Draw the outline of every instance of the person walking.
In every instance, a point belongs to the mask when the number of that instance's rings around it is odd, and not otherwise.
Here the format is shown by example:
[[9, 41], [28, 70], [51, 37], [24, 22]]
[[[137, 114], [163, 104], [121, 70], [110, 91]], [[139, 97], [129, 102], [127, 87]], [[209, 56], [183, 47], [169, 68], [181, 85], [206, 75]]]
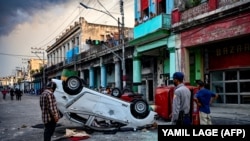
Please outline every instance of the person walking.
[[171, 121], [173, 125], [191, 125], [190, 110], [191, 91], [185, 86], [183, 82], [184, 74], [181, 72], [175, 72], [173, 75], [173, 82], [175, 86], [174, 94], [173, 99], [172, 108]]
[[14, 89], [12, 87], [10, 91], [11, 100], [14, 100], [14, 94], [15, 96], [14, 92]]
[[19, 92], [18, 93], [19, 89], [17, 88], [16, 87], [14, 92], [16, 97], [16, 100], [19, 100], [18, 94]]
[[211, 113], [210, 108], [210, 104], [212, 103], [218, 98], [218, 94], [216, 94], [213, 92], [209, 90], [204, 87], [205, 85], [203, 81], [199, 80], [198, 79], [197, 84], [199, 91], [195, 94], [194, 99], [194, 100], [197, 104], [199, 107], [199, 113], [200, 125], [212, 125], [212, 121], [210, 113]]
[[54, 133], [56, 126], [57, 123], [61, 117], [58, 108], [57, 110], [55, 95], [54, 97], [54, 92], [56, 88], [56, 84], [55, 83], [50, 81], [46, 86], [46, 89], [41, 93], [40, 100], [40, 106], [42, 113], [42, 120], [44, 124], [44, 141], [51, 141], [51, 138]]
[[3, 98], [5, 101], [6, 97], [6, 96], [8, 92], [8, 90], [4, 88], [2, 91]]
[[21, 101], [21, 99], [23, 92], [19, 89], [16, 90], [16, 96], [18, 97], [16, 97], [18, 101]]

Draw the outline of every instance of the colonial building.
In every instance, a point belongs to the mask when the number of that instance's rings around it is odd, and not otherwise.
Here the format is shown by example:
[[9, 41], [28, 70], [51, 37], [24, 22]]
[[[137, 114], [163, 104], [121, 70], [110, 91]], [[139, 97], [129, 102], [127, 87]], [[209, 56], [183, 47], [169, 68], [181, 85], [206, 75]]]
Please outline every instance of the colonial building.
[[155, 1], [147, 0], [135, 0], [135, 17], [134, 38], [129, 44], [135, 47], [133, 58], [133, 84], [137, 84], [138, 88], [138, 92], [143, 94], [149, 103], [154, 101], [155, 89], [163, 84], [166, 85], [172, 84], [172, 76], [175, 71], [182, 71], [185, 75], [184, 82], [196, 86], [196, 80], [204, 80], [209, 88], [220, 95], [216, 103], [229, 104], [250, 104], [250, 80], [248, 74], [250, 73], [249, 48], [249, 10], [250, 0], [199, 0], [195, 1], [185, 0], [174, 0], [176, 1], [160, 0]]
[[[148, 102], [153, 103], [154, 101], [154, 96], [156, 87], [167, 84], [169, 84], [169, 76], [175, 72], [175, 41], [171, 36], [171, 13], [174, 7], [174, 1], [166, 0], [159, 0], [155, 1], [147, 0], [135, 0], [135, 10], [134, 12], [136, 20], [139, 20], [134, 29], [134, 39], [129, 44], [135, 47], [133, 58], [133, 84], [137, 86], [137, 92], [141, 93]], [[141, 21], [138, 19], [142, 19]]]
[[[46, 60], [36, 59], [30, 59], [28, 62], [27, 77], [26, 81], [27, 80], [31, 82], [30, 84], [31, 84], [29, 89], [33, 88], [35, 90], [39, 90], [43, 88], [43, 75], [44, 71], [43, 70], [46, 63], [47, 65], [47, 61]], [[44, 57], [43, 59], [45, 59]]]
[[179, 65], [181, 71], [185, 72], [187, 81], [194, 85], [196, 80], [199, 79], [204, 80], [209, 88], [213, 91], [219, 94], [219, 98], [216, 103], [229, 104], [250, 104], [250, 50], [250, 41], [249, 43], [250, 35], [250, 0], [208, 0], [204, 1], [201, 1], [195, 5], [188, 6], [183, 2], [183, 9], [177, 8], [172, 11], [172, 31], [175, 35], [176, 41], [176, 49], [178, 52], [177, 62]]
[[[79, 76], [86, 81], [87, 85], [91, 88], [108, 87], [117, 87], [121, 88], [122, 79], [121, 72], [122, 41], [124, 39], [125, 43], [132, 37], [132, 29], [128, 28], [124, 28], [124, 37], [123, 39], [121, 38], [122, 28], [117, 26], [101, 25], [100, 24], [88, 23], [82, 16], [77, 23], [71, 26], [61, 35], [57, 38], [55, 43], [46, 49], [48, 62], [46, 72], [46, 80], [53, 78], [61, 79], [61, 75], [64, 69], [67, 69], [77, 71]], [[125, 53], [126, 65], [132, 66], [132, 64], [129, 65], [129, 57], [131, 61], [133, 51], [129, 47], [125, 46], [126, 50]], [[127, 66], [127, 70], [129, 76], [132, 76], [132, 68]], [[129, 77], [127, 79], [129, 85]]]
[[[63, 69], [68, 69], [77, 71], [79, 76], [87, 82], [88, 87], [92, 88], [107, 87], [117, 87], [121, 88], [122, 80], [126, 79], [127, 85], [135, 92], [141, 93], [146, 100], [150, 103], [154, 103], [155, 89], [160, 86], [172, 84], [172, 76], [175, 71], [182, 71], [185, 75], [184, 82], [192, 85], [196, 85], [196, 80], [204, 80], [209, 88], [220, 95], [216, 103], [225, 104], [250, 104], [250, 78], [248, 74], [250, 73], [250, 52], [248, 39], [250, 34], [249, 23], [249, 10], [250, 0], [199, 0], [195, 1], [183, 0], [135, 0], [134, 6], [135, 26], [132, 33], [130, 28], [125, 28], [125, 48], [122, 44], [121, 39], [121, 27], [102, 25], [87, 22], [84, 18], [82, 18], [59, 36], [54, 44], [46, 49], [47, 53], [48, 63], [46, 70], [46, 79], [56, 78], [60, 79]], [[126, 74], [125, 78], [121, 76], [122, 66], [121, 68], [123, 48], [125, 51], [125, 64]]]

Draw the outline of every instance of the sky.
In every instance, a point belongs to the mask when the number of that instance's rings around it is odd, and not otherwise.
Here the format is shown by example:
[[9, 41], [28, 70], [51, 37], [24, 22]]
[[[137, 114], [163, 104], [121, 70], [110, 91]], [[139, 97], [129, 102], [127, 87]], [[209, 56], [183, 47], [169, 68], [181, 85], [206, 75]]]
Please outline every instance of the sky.
[[[117, 25], [117, 21], [110, 16], [92, 9], [86, 9], [79, 4], [80, 2], [92, 8], [100, 10], [107, 13], [107, 10], [114, 17], [121, 18], [119, 0], [0, 0], [0, 77], [5, 77], [15, 75], [16, 70], [21, 69], [27, 71], [27, 61], [32, 58], [37, 59], [43, 59], [43, 53], [37, 54], [33, 53], [39, 49], [42, 51], [53, 44], [56, 38], [66, 30], [69, 26], [74, 24], [75, 21], [79, 21], [79, 17], [84, 17], [89, 23], [93, 23], [109, 25]], [[125, 27], [134, 27], [134, 0], [124, 0], [124, 19]]]

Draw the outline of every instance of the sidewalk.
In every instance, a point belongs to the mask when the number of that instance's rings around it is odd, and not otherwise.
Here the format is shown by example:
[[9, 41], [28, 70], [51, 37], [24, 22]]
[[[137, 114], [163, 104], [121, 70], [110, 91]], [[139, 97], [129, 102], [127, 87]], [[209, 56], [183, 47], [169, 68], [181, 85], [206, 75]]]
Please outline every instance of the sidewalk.
[[[234, 125], [239, 124], [250, 124], [250, 105], [246, 105], [228, 104], [218, 104], [212, 103], [214, 104], [210, 107], [213, 123], [221, 125], [222, 124], [226, 124], [224, 125], [230, 124]], [[163, 119], [158, 119], [157, 122], [160, 125], [170, 125], [171, 123], [172, 122], [161, 120]]]
[[250, 105], [243, 105], [227, 104], [213, 104], [211, 107], [211, 116], [216, 118], [217, 117], [228, 119], [240, 120], [241, 121], [246, 121], [250, 122]]

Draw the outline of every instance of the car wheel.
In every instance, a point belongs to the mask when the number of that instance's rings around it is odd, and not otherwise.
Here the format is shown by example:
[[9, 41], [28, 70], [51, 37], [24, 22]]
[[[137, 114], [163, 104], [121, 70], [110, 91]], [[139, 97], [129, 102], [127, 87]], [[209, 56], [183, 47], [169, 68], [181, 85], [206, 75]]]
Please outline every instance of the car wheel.
[[148, 116], [149, 112], [150, 112], [149, 109], [148, 103], [142, 99], [134, 99], [131, 104], [131, 107], [130, 107], [132, 115], [136, 118], [141, 119], [142, 119]]
[[72, 76], [68, 77], [66, 81], [63, 81], [63, 88], [65, 92], [71, 95], [75, 95], [77, 94], [82, 90], [83, 86], [82, 81], [79, 77], [75, 76]]
[[119, 98], [121, 97], [121, 92], [119, 88], [113, 88], [111, 94], [113, 96]]

